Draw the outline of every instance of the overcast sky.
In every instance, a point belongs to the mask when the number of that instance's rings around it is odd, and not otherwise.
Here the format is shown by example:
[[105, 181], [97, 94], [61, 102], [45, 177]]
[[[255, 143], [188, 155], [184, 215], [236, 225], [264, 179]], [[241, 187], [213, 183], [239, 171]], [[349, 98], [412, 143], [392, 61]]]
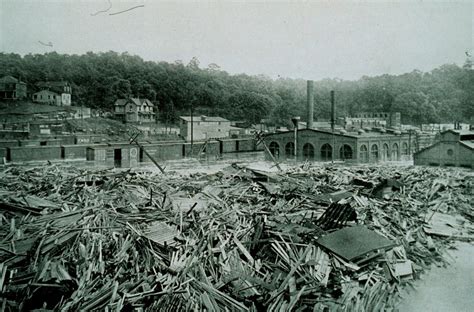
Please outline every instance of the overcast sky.
[[[255, 2], [244, 1], [234, 2], [134, 1], [110, 0], [112, 7], [106, 13], [97, 12], [109, 8], [109, 0], [82, 1], [56, 0], [0, 0], [0, 47], [2, 52], [12, 52], [22, 54], [55, 51], [59, 53], [82, 54], [88, 51], [100, 52], [110, 50], [138, 55], [147, 60], [173, 62], [180, 59], [186, 64], [194, 55], [200, 60], [202, 68], [214, 62], [230, 73], [264, 74], [274, 78], [278, 76], [309, 79], [335, 78], [356, 79], [364, 75], [399, 74], [417, 69], [427, 71], [446, 63], [463, 64], [466, 58], [465, 52], [473, 53], [473, 6], [471, 1], [457, 2], [370, 2], [342, 1], [320, 2], [313, 1], [292, 3], [279, 1]], [[109, 15], [138, 5], [145, 5], [118, 15]], [[51, 42], [53, 47], [42, 45]]]

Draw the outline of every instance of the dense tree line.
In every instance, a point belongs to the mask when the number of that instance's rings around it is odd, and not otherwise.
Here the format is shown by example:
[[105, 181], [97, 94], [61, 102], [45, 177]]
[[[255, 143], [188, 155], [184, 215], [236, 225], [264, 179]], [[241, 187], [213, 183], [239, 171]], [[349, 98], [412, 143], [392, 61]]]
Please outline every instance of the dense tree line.
[[[306, 98], [306, 81], [299, 79], [271, 79], [265, 76], [231, 75], [221, 69], [215, 63], [203, 68], [195, 57], [186, 64], [179, 60], [173, 63], [145, 61], [138, 56], [117, 52], [95, 53], [89, 52], [83, 55], [66, 55], [53, 52], [45, 54], [24, 55], [0, 53], [0, 75], [10, 75], [21, 78], [32, 90], [37, 82], [62, 80], [70, 82], [73, 88], [73, 103], [111, 111], [116, 98], [133, 97], [148, 98], [159, 105], [161, 121], [175, 121], [180, 114], [188, 115], [192, 106], [196, 114], [218, 115], [229, 119], [256, 123], [265, 118], [275, 125], [287, 125], [291, 116], [305, 116]], [[464, 66], [444, 65], [427, 73], [415, 71], [401, 75], [385, 75], [374, 77], [363, 77], [356, 81], [328, 79], [315, 82], [315, 119], [328, 119], [330, 110], [329, 91], [335, 89], [338, 117], [359, 112], [398, 111], [402, 113], [402, 122], [416, 124], [434, 122], [470, 121], [474, 113], [474, 72], [467, 60]]]

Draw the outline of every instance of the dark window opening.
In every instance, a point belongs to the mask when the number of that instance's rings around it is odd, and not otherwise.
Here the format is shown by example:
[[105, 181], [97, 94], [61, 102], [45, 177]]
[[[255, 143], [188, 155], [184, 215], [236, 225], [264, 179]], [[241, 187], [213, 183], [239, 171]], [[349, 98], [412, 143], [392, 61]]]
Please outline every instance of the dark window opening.
[[398, 144], [396, 143], [394, 143], [392, 147], [392, 151], [391, 154], [392, 156], [391, 155], [392, 160], [399, 160], [399, 151]]
[[186, 156], [186, 152], [185, 145], [182, 145], [182, 157], [185, 157]]
[[270, 153], [275, 157], [278, 158], [279, 156], [279, 147], [278, 143], [274, 142], [271, 142], [269, 146]]
[[120, 167], [121, 165], [122, 156], [121, 155], [121, 149], [114, 149], [114, 164], [116, 167]]
[[371, 151], [371, 155], [372, 159], [377, 160], [378, 160], [379, 156], [378, 150], [378, 146], [374, 144], [373, 146], [372, 144]]
[[359, 157], [361, 162], [367, 162], [368, 160], [368, 150], [366, 146], [365, 145], [361, 145], [360, 150]]
[[315, 154], [313, 145], [309, 143], [305, 143], [303, 147], [303, 157], [306, 159], [314, 159]]
[[65, 159], [65, 148], [63, 147], [61, 147], [61, 157], [60, 155], [61, 159]]
[[408, 144], [404, 142], [402, 145], [402, 155], [408, 155], [409, 151], [408, 146]]
[[325, 161], [331, 160], [332, 158], [332, 147], [330, 144], [326, 143], [321, 148], [321, 159]]
[[236, 151], [239, 151], [239, 141], [237, 140], [236, 139], [235, 146]]
[[390, 157], [389, 148], [388, 144], [384, 144], [383, 146], [383, 150], [382, 155], [384, 161], [386, 161], [390, 160]]
[[41, 141], [40, 144], [40, 146], [46, 146], [47, 145], [47, 141]]
[[344, 160], [347, 159], [351, 159], [353, 158], [353, 154], [351, 146], [344, 144], [340, 149], [340, 159]]
[[295, 155], [294, 154], [294, 143], [292, 142], [290, 142], [286, 144], [285, 149], [285, 154], [287, 157]]

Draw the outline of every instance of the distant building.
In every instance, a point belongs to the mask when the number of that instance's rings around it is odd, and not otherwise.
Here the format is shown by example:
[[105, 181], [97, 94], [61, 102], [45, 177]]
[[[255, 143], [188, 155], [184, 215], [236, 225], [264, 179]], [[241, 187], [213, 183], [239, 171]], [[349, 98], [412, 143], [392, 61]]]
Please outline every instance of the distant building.
[[68, 82], [61, 81], [53, 82], [40, 82], [35, 85], [42, 91], [37, 92], [33, 94], [33, 101], [39, 103], [46, 103], [59, 106], [71, 106], [71, 100], [72, 88]]
[[444, 166], [454, 166], [470, 168], [474, 168], [474, 131], [470, 130], [448, 130], [441, 133], [436, 143], [421, 150], [414, 154], [414, 164], [417, 165]]
[[0, 79], [0, 99], [9, 99], [13, 100], [22, 99], [26, 98], [27, 87], [25, 83], [11, 76], [5, 76]]
[[33, 94], [33, 101], [36, 103], [47, 104], [51, 105], [62, 106], [61, 95], [58, 94], [54, 92], [47, 90], [42, 90]]
[[119, 99], [115, 102], [114, 107], [114, 115], [117, 119], [127, 123], [148, 123], [155, 122], [156, 116], [154, 109], [154, 104], [147, 99], [130, 98], [128, 99]]
[[398, 112], [391, 113], [385, 112], [380, 112], [370, 113], [365, 112], [361, 113], [352, 115], [354, 116], [339, 118], [337, 122], [347, 130], [354, 129], [362, 129], [365, 127], [381, 127], [399, 129], [401, 126], [401, 114]]
[[193, 133], [192, 138], [194, 140], [204, 140], [214, 138], [222, 138], [230, 136], [230, 131], [235, 128], [231, 126], [231, 121], [220, 117], [198, 116], [193, 116], [192, 121], [190, 116], [180, 116], [180, 134], [185, 140], [190, 141], [191, 139], [191, 128]]
[[409, 134], [398, 131], [381, 130], [375, 131], [368, 131], [360, 130], [356, 132], [348, 132], [343, 129], [336, 131], [333, 135], [331, 131], [310, 129], [299, 129], [296, 134], [296, 138], [293, 130], [265, 135], [265, 142], [273, 156], [280, 159], [294, 158], [295, 142], [296, 140], [296, 151], [297, 159], [302, 160], [324, 161], [339, 160], [344, 160], [365, 163], [371, 163], [381, 161], [391, 161], [406, 160], [410, 158], [411, 151], [413, 151], [413, 144]]
[[91, 109], [87, 107], [76, 106], [72, 106], [70, 107], [72, 116], [70, 116], [74, 119], [83, 119], [90, 118], [91, 116]]

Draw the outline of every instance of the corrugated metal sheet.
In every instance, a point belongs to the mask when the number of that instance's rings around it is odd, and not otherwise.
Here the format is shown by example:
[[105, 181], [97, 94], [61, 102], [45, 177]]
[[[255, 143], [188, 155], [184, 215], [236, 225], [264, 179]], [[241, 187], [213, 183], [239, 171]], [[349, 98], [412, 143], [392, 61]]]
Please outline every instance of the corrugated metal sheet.
[[330, 251], [346, 260], [351, 261], [379, 249], [385, 249], [395, 245], [395, 243], [381, 235], [373, 231], [368, 229], [364, 226], [355, 226], [353, 227], [347, 227], [329, 234], [318, 239], [317, 243], [326, 248]]

